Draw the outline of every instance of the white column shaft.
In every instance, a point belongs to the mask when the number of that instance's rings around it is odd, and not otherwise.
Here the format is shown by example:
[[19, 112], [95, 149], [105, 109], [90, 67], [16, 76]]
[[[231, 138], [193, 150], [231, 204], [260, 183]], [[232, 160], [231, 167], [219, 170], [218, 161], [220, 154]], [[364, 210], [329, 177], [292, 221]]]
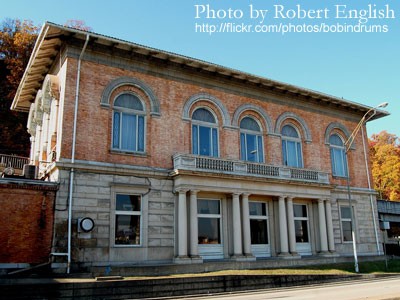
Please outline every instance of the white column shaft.
[[178, 205], [178, 256], [183, 257], [183, 256], [187, 256], [187, 217], [186, 196], [186, 190], [180, 190], [179, 192]]
[[319, 224], [320, 242], [321, 252], [327, 252], [328, 250], [327, 234], [326, 225], [325, 211], [324, 202], [322, 199], [319, 199], [318, 202], [318, 208]]
[[290, 253], [295, 254], [297, 253], [296, 246], [295, 226], [294, 221], [293, 202], [293, 198], [289, 197], [287, 199], [287, 215], [289, 241], [289, 247]]
[[245, 255], [251, 255], [251, 238], [250, 226], [249, 211], [249, 207], [248, 194], [243, 194], [242, 197], [242, 222], [243, 242], [243, 251]]
[[240, 211], [239, 194], [233, 194], [232, 202], [233, 222], [233, 237], [234, 255], [242, 255], [242, 247], [241, 230]]
[[197, 191], [191, 191], [190, 194], [190, 255], [193, 256], [198, 256], [198, 229], [197, 208]]
[[285, 205], [285, 201], [283, 196], [279, 197], [279, 222], [280, 242], [280, 250], [281, 254], [287, 254], [288, 252], [288, 246], [287, 227], [286, 212]]
[[326, 219], [327, 229], [328, 243], [328, 247], [329, 251], [334, 252], [335, 250], [334, 234], [333, 229], [332, 215], [331, 208], [331, 204], [330, 199], [328, 199], [325, 201]]

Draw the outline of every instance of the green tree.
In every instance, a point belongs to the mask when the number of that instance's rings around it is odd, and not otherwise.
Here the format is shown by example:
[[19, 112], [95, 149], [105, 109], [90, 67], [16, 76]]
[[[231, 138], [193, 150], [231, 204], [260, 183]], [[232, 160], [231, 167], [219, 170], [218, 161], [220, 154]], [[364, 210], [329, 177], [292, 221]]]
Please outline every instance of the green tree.
[[23, 21], [16, 19], [7, 19], [0, 24], [0, 153], [7, 154], [16, 154], [24, 156], [28, 156], [30, 145], [29, 136], [26, 129], [27, 113], [22, 113], [10, 111], [11, 104], [33, 49], [38, 33], [38, 27], [33, 25], [32, 21]]
[[396, 135], [383, 131], [378, 134], [374, 134], [369, 141], [370, 152], [370, 156], [372, 164], [372, 172], [374, 180], [374, 187], [378, 192], [381, 199], [400, 201], [400, 150], [399, 139]]

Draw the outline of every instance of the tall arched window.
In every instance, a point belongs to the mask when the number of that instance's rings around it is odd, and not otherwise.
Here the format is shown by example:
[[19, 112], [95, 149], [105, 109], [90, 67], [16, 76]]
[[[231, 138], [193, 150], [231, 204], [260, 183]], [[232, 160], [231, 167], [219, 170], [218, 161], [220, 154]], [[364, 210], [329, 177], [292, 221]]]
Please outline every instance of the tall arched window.
[[125, 93], [118, 96], [114, 101], [113, 122], [113, 127], [112, 148], [116, 150], [132, 152], [145, 152], [145, 114], [143, 104], [139, 98], [135, 95], [130, 93]]
[[283, 164], [287, 166], [293, 167], [297, 167], [302, 168], [303, 166], [302, 150], [301, 145], [301, 140], [298, 132], [293, 126], [289, 125], [284, 125], [281, 131], [282, 139], [282, 148]]
[[208, 110], [204, 108], [200, 108], [195, 110], [192, 116], [192, 150], [193, 154], [218, 157], [218, 132], [216, 119], [212, 113]]
[[241, 152], [241, 159], [243, 160], [257, 162], [263, 162], [263, 146], [261, 130], [259, 124], [253, 119], [249, 117], [246, 117], [241, 120], [240, 125], [240, 130]]
[[332, 168], [332, 172], [333, 176], [346, 177], [348, 176], [347, 160], [346, 158], [345, 147], [342, 139], [339, 135], [335, 134], [332, 134], [329, 139], [330, 147], [331, 160]]

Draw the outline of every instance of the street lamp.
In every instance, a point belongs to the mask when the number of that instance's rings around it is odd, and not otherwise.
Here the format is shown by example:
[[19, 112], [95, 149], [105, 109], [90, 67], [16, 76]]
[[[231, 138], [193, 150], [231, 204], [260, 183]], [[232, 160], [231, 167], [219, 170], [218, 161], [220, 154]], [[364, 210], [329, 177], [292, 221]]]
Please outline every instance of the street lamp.
[[[387, 106], [389, 102], [383, 102], [377, 106], [368, 110], [364, 115], [355, 128], [345, 143], [345, 152], [347, 162], [348, 160], [348, 152], [352, 145], [357, 134], [364, 124], [374, 116], [375, 116], [377, 108], [383, 108]], [[358, 273], [359, 271], [355, 234], [355, 225], [353, 212], [351, 200], [350, 183], [350, 173], [348, 169], [347, 174], [347, 188], [349, 204], [349, 208], [351, 217], [351, 224], [352, 240], [354, 260], [355, 272]], [[368, 181], [369, 189], [371, 189], [369, 178], [368, 166], [366, 162]], [[375, 216], [373, 206], [372, 209], [374, 221], [375, 225]], [[365, 144], [364, 140], [363, 141], [364, 149], [364, 153], [366, 153]], [[367, 116], [371, 113], [369, 112], [374, 112], [369, 116]], [[366, 160], [366, 154], [364, 159]], [[376, 232], [376, 227], [375, 230]], [[364, 139], [364, 135], [363, 138]]]

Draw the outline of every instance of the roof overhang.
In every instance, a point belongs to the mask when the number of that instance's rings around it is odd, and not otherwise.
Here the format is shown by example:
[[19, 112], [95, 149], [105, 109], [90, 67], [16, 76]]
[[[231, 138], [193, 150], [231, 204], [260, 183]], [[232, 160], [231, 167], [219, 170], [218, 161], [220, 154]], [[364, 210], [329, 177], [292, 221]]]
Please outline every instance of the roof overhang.
[[84, 41], [89, 34], [92, 43], [102, 47], [111, 47], [116, 50], [127, 51], [133, 55], [137, 54], [146, 56], [150, 59], [156, 59], [170, 62], [225, 78], [238, 80], [246, 84], [250, 84], [254, 85], [278, 92], [287, 94], [304, 99], [319, 104], [325, 104], [357, 114], [362, 115], [371, 110], [375, 110], [376, 114], [369, 120], [377, 119], [389, 115], [387, 111], [377, 109], [351, 101], [308, 89], [258, 76], [189, 57], [148, 47], [138, 44], [94, 33], [62, 26], [47, 22], [43, 26], [37, 39], [36, 43], [12, 104], [11, 109], [25, 112], [29, 111], [30, 105], [34, 100], [37, 92], [42, 85], [44, 79], [54, 62], [59, 52], [64, 41], [72, 38]]

